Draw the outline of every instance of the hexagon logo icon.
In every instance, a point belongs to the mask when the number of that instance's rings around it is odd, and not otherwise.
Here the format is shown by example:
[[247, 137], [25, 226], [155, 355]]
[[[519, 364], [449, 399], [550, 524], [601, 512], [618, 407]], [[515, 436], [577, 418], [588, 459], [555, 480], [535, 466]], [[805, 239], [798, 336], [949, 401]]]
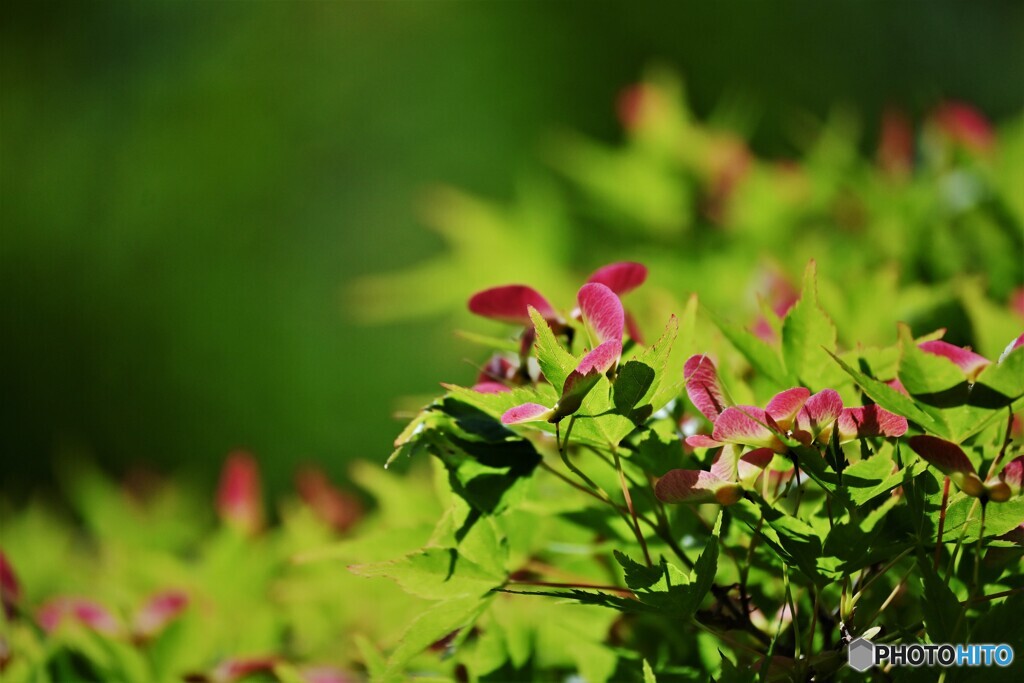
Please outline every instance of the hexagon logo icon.
[[864, 672], [874, 665], [874, 652], [875, 646], [871, 641], [864, 638], [857, 638], [851, 642], [848, 648], [848, 662], [851, 668], [859, 672]]

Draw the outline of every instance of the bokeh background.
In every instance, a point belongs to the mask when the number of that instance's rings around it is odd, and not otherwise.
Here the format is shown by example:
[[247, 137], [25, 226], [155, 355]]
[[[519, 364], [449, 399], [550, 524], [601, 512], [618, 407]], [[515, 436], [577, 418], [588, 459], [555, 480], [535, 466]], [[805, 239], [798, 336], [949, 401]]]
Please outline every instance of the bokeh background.
[[612, 143], [622, 135], [614, 107], [616, 95], [655, 62], [682, 73], [694, 111], [703, 116], [724, 99], [739, 97], [754, 116], [753, 149], [783, 159], [791, 152], [791, 122], [845, 103], [862, 116], [869, 145], [873, 123], [887, 104], [919, 113], [947, 97], [972, 102], [996, 122], [1024, 108], [1024, 4], [1009, 2], [844, 2], [750, 2], [643, 5], [624, 2], [233, 2], [3, 3], [0, 31], [0, 230], [0, 373], [5, 401], [0, 415], [2, 488], [16, 496], [50, 480], [62, 454], [83, 452], [114, 471], [136, 461], [212, 480], [227, 450], [241, 446], [258, 454], [270, 487], [286, 485], [296, 464], [314, 460], [335, 475], [354, 457], [383, 461], [400, 426], [392, 417], [399, 396], [435, 393], [440, 378], [470, 381], [472, 374], [451, 334], [452, 310], [383, 323], [353, 311], [350, 284], [361, 278], [422, 262], [445, 249], [417, 214], [424, 192], [439, 182], [502, 201], [525, 179], [545, 176], [545, 146], [552, 132], [572, 130]]

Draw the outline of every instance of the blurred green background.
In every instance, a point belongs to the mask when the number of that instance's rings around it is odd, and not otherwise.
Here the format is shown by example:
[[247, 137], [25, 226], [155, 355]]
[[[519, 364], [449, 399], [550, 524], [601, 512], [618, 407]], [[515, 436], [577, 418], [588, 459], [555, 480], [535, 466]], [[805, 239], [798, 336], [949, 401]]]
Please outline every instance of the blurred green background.
[[428, 319], [377, 326], [362, 325], [345, 306], [346, 285], [358, 277], [417, 264], [443, 248], [417, 218], [416, 201], [425, 187], [444, 182], [494, 199], [508, 198], [521, 177], [543, 173], [542, 147], [549, 132], [570, 128], [609, 142], [621, 137], [614, 108], [615, 95], [655, 60], [683, 74], [694, 110], [704, 114], [723, 98], [741, 96], [759, 113], [753, 144], [761, 154], [785, 157], [793, 116], [822, 115], [835, 103], [851, 104], [869, 127], [888, 103], [919, 113], [945, 97], [970, 101], [997, 121], [1024, 107], [1024, 4], [948, 2], [734, 2], [671, 7], [620, 2], [296, 2], [4, 3], [2, 11], [0, 325], [3, 331], [2, 487], [16, 494], [51, 476], [52, 456], [71, 448], [114, 468], [140, 461], [212, 478], [227, 450], [242, 445], [259, 455], [269, 481], [281, 487], [299, 462], [314, 460], [336, 475], [352, 457], [384, 461], [399, 425], [390, 416], [399, 396], [435, 392], [439, 377], [469, 382], [474, 372], [451, 347], [450, 320]]

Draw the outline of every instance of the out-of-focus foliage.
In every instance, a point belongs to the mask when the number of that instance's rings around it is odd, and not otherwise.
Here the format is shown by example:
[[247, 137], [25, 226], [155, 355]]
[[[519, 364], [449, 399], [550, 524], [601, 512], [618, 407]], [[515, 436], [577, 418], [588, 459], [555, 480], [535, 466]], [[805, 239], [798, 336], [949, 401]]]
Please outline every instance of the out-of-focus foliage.
[[[620, 94], [619, 111], [628, 136], [624, 144], [611, 147], [566, 133], [549, 146], [548, 159], [564, 180], [526, 184], [510, 206], [489, 202], [451, 190], [435, 194], [426, 216], [449, 245], [447, 253], [415, 268], [362, 279], [351, 290], [352, 303], [373, 319], [401, 319], [458, 307], [467, 292], [499, 282], [530, 282], [541, 288], [566, 288], [565, 261], [580, 275], [602, 263], [628, 257], [649, 264], [657, 291], [640, 303], [648, 314], [678, 305], [682, 294], [698, 291], [708, 307], [740, 321], [754, 316], [762, 305], [782, 310], [793, 300], [802, 265], [813, 257], [827, 276], [821, 295], [842, 331], [863, 343], [879, 343], [891, 333], [893, 320], [905, 320], [920, 334], [943, 324], [951, 340], [997, 356], [1010, 328], [993, 329], [989, 306], [1007, 307], [1024, 279], [1024, 201], [1018, 188], [1024, 183], [1024, 117], [994, 130], [974, 109], [955, 103], [944, 105], [916, 123], [895, 109], [885, 116], [876, 154], [864, 156], [855, 117], [839, 109], [824, 123], [807, 122], [800, 128], [801, 155], [786, 161], [758, 159], [736, 128], [745, 111], [724, 106], [706, 122], [698, 121], [685, 105], [679, 81], [658, 71], [649, 80]], [[853, 296], [852, 290], [869, 290], [873, 296]], [[432, 297], [417, 295], [429, 287]]]
[[[1024, 100], [1016, 75], [1024, 71], [1024, 4], [935, 0], [928, 3], [794, 0], [784, 3], [727, 2], [639, 3], [626, 0], [522, 0], [515, 2], [237, 2], [10, 0], [0, 5], [0, 240], [0, 325], [5, 331], [0, 371], [12, 400], [0, 415], [5, 440], [0, 487], [21, 492], [51, 471], [49, 456], [70, 444], [87, 447], [104, 467], [119, 467], [139, 459], [214, 476], [218, 456], [239, 444], [260, 452], [268, 485], [287, 482], [295, 462], [314, 457], [339, 476], [348, 458], [377, 455], [394, 427], [390, 412], [395, 394], [433, 392], [438, 375], [455, 376], [463, 355], [450, 353], [450, 326], [433, 316], [381, 328], [365, 328], [342, 307], [342, 290], [352, 279], [426, 260], [443, 247], [417, 220], [415, 196], [437, 181], [503, 200], [549, 145], [542, 133], [561, 126], [607, 141], [619, 139], [614, 94], [657, 58], [686, 74], [689, 98], [702, 120], [727, 100], [754, 149], [774, 159], [796, 154], [807, 131], [793, 121], [821, 117], [833, 103], [850, 103], [864, 114], [864, 141], [873, 139], [880, 110], [894, 104], [919, 117], [944, 97], [968, 100], [999, 122], [1017, 115]], [[465, 288], [442, 275], [417, 305], [437, 311]], [[605, 259], [572, 241], [562, 251], [579, 272]], [[415, 360], [401, 368], [392, 358]]]
[[[349, 475], [375, 507], [366, 515], [362, 498], [334, 487], [319, 470], [305, 469], [296, 478], [296, 491], [280, 499], [271, 512], [276, 521], [268, 527], [262, 523], [265, 502], [248, 456], [237, 454], [227, 461], [217, 498], [138, 471], [118, 484], [82, 462], [65, 470], [63, 491], [71, 508], [59, 512], [41, 499], [16, 512], [6, 505], [1, 510], [4, 615], [0, 615], [0, 666], [4, 681], [119, 681], [145, 683], [187, 680], [227, 683], [239, 679], [341, 683], [358, 680], [359, 648], [368, 641], [395, 648], [403, 627], [424, 609], [424, 603], [381, 584], [371, 585], [344, 570], [342, 562], [368, 562], [407, 552], [426, 542], [443, 508], [436, 502], [428, 469], [418, 468], [423, 481], [397, 479], [372, 464], [354, 464]], [[324, 548], [335, 562], [323, 562]]]
[[[559, 111], [565, 92], [579, 86], [606, 98], [647, 59], [652, 41], [635, 34], [633, 51], [599, 33], [588, 53], [575, 50], [586, 26], [620, 26], [619, 5], [531, 14], [525, 3], [484, 10], [390, 3], [342, 16], [329, 3], [263, 4], [240, 25], [228, 4], [217, 5], [210, 25], [153, 5], [124, 20], [111, 10], [13, 11], [3, 50], [4, 314], [12, 329], [4, 355], [15, 406], [3, 413], [26, 450], [14, 456], [42, 471], [49, 435], [97, 436], [126, 455], [144, 434], [161, 461], [195, 461], [232, 441], [268, 443], [267, 478], [279, 481], [290, 457], [374, 453], [388, 403], [413, 383], [460, 380], [458, 358], [469, 355], [493, 394], [447, 385], [399, 437], [396, 463], [414, 462], [408, 477], [357, 464], [348, 475], [372, 502], [370, 511], [311, 470], [273, 511], [263, 509], [258, 468], [244, 455], [231, 456], [217, 497], [140, 473], [116, 484], [75, 457], [58, 467], [61, 499], [0, 500], [0, 670], [11, 681], [206, 681], [493, 680], [795, 680], [840, 672], [845, 642], [880, 625], [882, 639], [1009, 640], [1024, 652], [1020, 631], [1004, 627], [1021, 606], [1020, 349], [996, 360], [1021, 330], [1024, 275], [1024, 125], [1000, 73], [961, 59], [949, 82], [997, 83], [1000, 126], [931, 92], [874, 122], [840, 107], [824, 117], [770, 113], [767, 136], [755, 102], [708, 96], [725, 63], [692, 75], [700, 117], [691, 110], [679, 79], [660, 71], [619, 95], [620, 144], [563, 131], [542, 142], [545, 169], [529, 172], [509, 201], [490, 201], [450, 187], [428, 193], [422, 214], [438, 237], [383, 229], [405, 222], [410, 189], [430, 175], [500, 195], [507, 169], [533, 154], [525, 124], [512, 136], [508, 125]], [[712, 358], [729, 404], [766, 407], [779, 390], [836, 391], [843, 406], [892, 421], [840, 444], [841, 420], [744, 425], [776, 451], [766, 463], [683, 390], [687, 355]], [[640, 332], [613, 357], [592, 358], [569, 299], [584, 272], [626, 257], [647, 263], [652, 281], [626, 301]], [[469, 343], [453, 349], [425, 320], [458, 319], [470, 292], [506, 282], [528, 282], [552, 298], [562, 339], [535, 318], [535, 339], [475, 325], [461, 336], [502, 353], [495, 371]], [[778, 8], [751, 8], [695, 25], [760, 31], [780, 21]], [[658, 9], [660, 46], [694, 46], [696, 64], [735, 45], [686, 41]], [[523, 60], [538, 63], [499, 84], [526, 95], [489, 105], [496, 74]], [[931, 350], [939, 338], [979, 352], [968, 372]], [[797, 61], [819, 99], [835, 99], [828, 67]], [[551, 29], [539, 46], [496, 41], [539, 25]], [[567, 418], [508, 429], [499, 419], [533, 414]], [[812, 258], [820, 274], [815, 295], [798, 277]], [[358, 334], [342, 314], [392, 326]], [[784, 59], [773, 87], [800, 83]], [[723, 471], [715, 451], [751, 459]], [[824, 42], [837, 24], [829, 10], [819, 10]], [[912, 63], [871, 53], [877, 69]], [[601, 116], [585, 119], [596, 132], [614, 137]], [[427, 25], [441, 27], [424, 42], [407, 39]], [[859, 15], [873, 35], [879, 11]]]

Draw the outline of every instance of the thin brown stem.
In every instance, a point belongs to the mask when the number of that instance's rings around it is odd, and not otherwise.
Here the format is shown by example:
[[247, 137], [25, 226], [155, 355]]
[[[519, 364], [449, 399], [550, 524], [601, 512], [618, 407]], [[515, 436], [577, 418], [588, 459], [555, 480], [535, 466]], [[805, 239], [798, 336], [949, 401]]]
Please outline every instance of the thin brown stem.
[[903, 576], [880, 606], [871, 617], [865, 622], [864, 629], [870, 628], [871, 626], [891, 603], [895, 599], [902, 587], [910, 576], [914, 569], [913, 565]]
[[971, 603], [976, 603], [989, 601], [1012, 595], [1024, 591], [1024, 587], [1019, 587], [987, 595], [974, 597], [961, 601], [962, 606]]
[[760, 537], [760, 532], [763, 525], [764, 518], [763, 513], [759, 519], [747, 549], [747, 554], [746, 561], [740, 567], [740, 583], [739, 587], [741, 602], [745, 614], [748, 621], [751, 610], [750, 607], [750, 599], [747, 588], [750, 567], [752, 566], [755, 548]]
[[966, 519], [951, 556], [945, 573], [944, 582], [948, 585], [952, 575], [956, 559], [962, 546], [963, 541], [973, 517], [974, 511], [979, 503], [979, 499], [975, 498], [969, 511]]
[[949, 476], [944, 476], [943, 494], [941, 508], [938, 526], [937, 541], [934, 556], [934, 567], [937, 572], [940, 562], [942, 543], [950, 486], [950, 480]]
[[908, 548], [892, 560], [875, 574], [869, 578], [865, 584], [857, 588], [856, 595], [862, 594], [865, 591], [879, 578], [884, 575], [893, 568], [896, 564], [910, 553], [914, 548]]
[[701, 622], [695, 617], [693, 623], [699, 628], [717, 639], [727, 643], [736, 648], [744, 650], [760, 658], [764, 657], [765, 653], [741, 642], [730, 636], [726, 633], [717, 631]]
[[637, 515], [622, 466], [620, 457], [617, 449], [613, 449], [613, 453], [615, 468], [619, 476], [620, 484], [626, 505], [633, 520], [633, 526], [635, 534], [643, 552], [648, 567], [652, 567], [653, 563], [649, 551], [646, 540], [640, 527]]
[[816, 587], [812, 582], [811, 587], [813, 598], [813, 602], [811, 622], [808, 635], [808, 643], [807, 652], [809, 657], [814, 654], [814, 647], [815, 633], [817, 626], [817, 620], [819, 608], [819, 599], [820, 595]]
[[997, 470], [998, 465], [1000, 464], [1012, 442], [1012, 429], [1014, 416], [1012, 408], [1008, 408], [1008, 419], [1002, 446], [996, 458], [993, 460], [988, 469], [986, 480], [992, 476]]
[[982, 507], [979, 531], [979, 535], [976, 548], [973, 578], [973, 585], [971, 591], [971, 596], [975, 595], [984, 587], [980, 585], [980, 566], [983, 549], [983, 544], [985, 521], [986, 515], [987, 501], [982, 501]]
[[[600, 488], [594, 489], [589, 488], [575, 481], [556, 469], [546, 462], [542, 461], [540, 464], [541, 467], [572, 487], [608, 505], [617, 511], [623, 517], [628, 518], [630, 512], [626, 508], [617, 504]], [[645, 515], [637, 513], [638, 520], [646, 524], [654, 530], [658, 530], [658, 525]]]
[[658, 526], [654, 529], [657, 535], [675, 554], [691, 571], [694, 567], [693, 561], [688, 558], [673, 536], [671, 530], [670, 524], [662, 502], [656, 499], [655, 514], [658, 521]]

